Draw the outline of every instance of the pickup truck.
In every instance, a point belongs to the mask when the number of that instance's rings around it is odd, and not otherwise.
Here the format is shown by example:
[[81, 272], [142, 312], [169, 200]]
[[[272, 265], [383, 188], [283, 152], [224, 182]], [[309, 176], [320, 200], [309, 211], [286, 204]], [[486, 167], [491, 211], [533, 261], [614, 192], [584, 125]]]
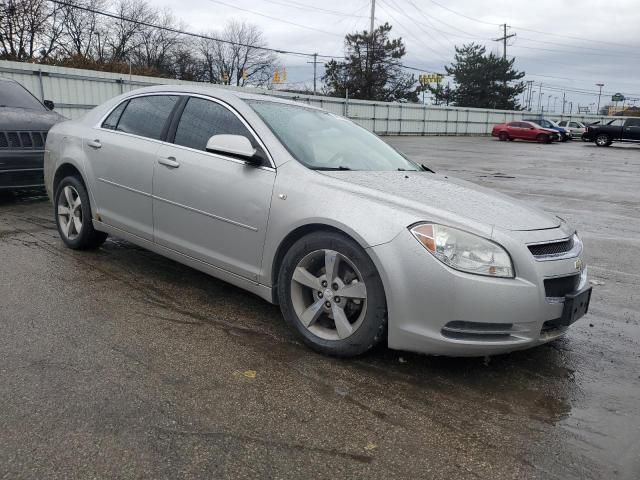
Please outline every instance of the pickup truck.
[[598, 146], [604, 147], [609, 146], [615, 141], [626, 142], [633, 142], [640, 143], [640, 118], [629, 118], [625, 119], [616, 119], [609, 122], [605, 125], [596, 124], [588, 125], [584, 135], [594, 142]]

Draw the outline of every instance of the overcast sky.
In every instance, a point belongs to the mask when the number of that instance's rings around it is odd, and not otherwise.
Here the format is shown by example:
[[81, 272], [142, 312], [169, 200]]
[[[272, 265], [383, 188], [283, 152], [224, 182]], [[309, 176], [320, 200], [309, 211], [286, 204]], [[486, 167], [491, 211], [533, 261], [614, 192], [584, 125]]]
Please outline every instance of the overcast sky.
[[[566, 100], [583, 106], [598, 102], [597, 94], [581, 94], [572, 90], [598, 91], [594, 83], [604, 83], [602, 104], [608, 103], [611, 93], [618, 92], [640, 100], [640, 0], [436, 0], [376, 0], [375, 23], [389, 22], [393, 27], [392, 35], [403, 37], [408, 49], [404, 64], [426, 69], [425, 72], [441, 71], [453, 59], [454, 45], [475, 41], [486, 46], [488, 50], [502, 54], [502, 44], [491, 40], [502, 35], [500, 24], [507, 23], [516, 37], [509, 40], [508, 57], [516, 56], [516, 68], [527, 73], [526, 80], [535, 80], [535, 91], [542, 81], [543, 103], [552, 107], [556, 96], [556, 110], [561, 110], [562, 90], [566, 90]], [[369, 28], [370, 0], [202, 0], [155, 0], [154, 4], [167, 6], [194, 31], [207, 32], [221, 29], [228, 20], [245, 20], [261, 27], [270, 47], [331, 55], [342, 55], [345, 33]], [[299, 57], [281, 55], [280, 62], [287, 68], [288, 82], [310, 82], [313, 77], [313, 67]]]

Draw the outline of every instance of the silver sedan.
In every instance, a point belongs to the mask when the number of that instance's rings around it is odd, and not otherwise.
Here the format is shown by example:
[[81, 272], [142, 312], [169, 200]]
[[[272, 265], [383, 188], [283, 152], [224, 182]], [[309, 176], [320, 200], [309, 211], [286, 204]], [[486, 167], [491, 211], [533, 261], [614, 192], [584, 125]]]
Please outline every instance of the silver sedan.
[[280, 306], [286, 322], [312, 349], [335, 356], [359, 355], [383, 341], [391, 348], [442, 355], [467, 356], [495, 354], [538, 345], [564, 335], [569, 325], [586, 313], [591, 293], [582, 256], [582, 244], [575, 230], [562, 220], [484, 188], [434, 172], [411, 161], [371, 133], [339, 115], [289, 101], [207, 87], [163, 86], [139, 89], [110, 100], [79, 119], [58, 124], [51, 131], [46, 142], [45, 179], [61, 239], [71, 249], [97, 248], [111, 234], [234, 284]]

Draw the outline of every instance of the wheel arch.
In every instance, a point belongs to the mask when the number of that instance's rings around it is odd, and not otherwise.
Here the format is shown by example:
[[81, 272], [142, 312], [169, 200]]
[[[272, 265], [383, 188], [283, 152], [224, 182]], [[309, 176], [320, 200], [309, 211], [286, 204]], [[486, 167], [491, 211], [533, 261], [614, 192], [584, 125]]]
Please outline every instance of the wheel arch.
[[[285, 236], [279, 243], [272, 260], [270, 276], [269, 277], [272, 287], [272, 303], [278, 304], [278, 277], [284, 257], [293, 244], [306, 235], [318, 232], [331, 232], [341, 234], [353, 241], [366, 251], [367, 246], [362, 239], [342, 228], [328, 224], [315, 222], [296, 227]], [[370, 255], [369, 257], [378, 270], [379, 268], [376, 262]]]
[[79, 168], [75, 165], [69, 162], [64, 162], [59, 165], [55, 171], [53, 178], [52, 187], [52, 191], [54, 195], [60, 182], [67, 176], [77, 176], [81, 180], [86, 190], [87, 185], [85, 180]]

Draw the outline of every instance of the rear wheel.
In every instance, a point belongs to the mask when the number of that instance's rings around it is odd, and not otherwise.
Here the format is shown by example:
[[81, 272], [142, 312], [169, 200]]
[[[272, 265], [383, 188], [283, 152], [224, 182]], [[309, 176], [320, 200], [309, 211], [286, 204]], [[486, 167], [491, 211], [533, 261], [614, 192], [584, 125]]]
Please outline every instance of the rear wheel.
[[550, 143], [551, 140], [549, 135], [545, 134], [539, 134], [536, 138], [539, 143], [547, 144]]
[[509, 135], [505, 132], [501, 132], [498, 137], [500, 141], [505, 141], [510, 140]]
[[91, 210], [88, 195], [85, 187], [81, 180], [74, 176], [65, 177], [59, 184], [54, 197], [55, 216], [57, 228], [60, 236], [67, 247], [79, 250], [96, 248], [102, 244], [107, 237], [106, 233], [96, 231], [93, 227], [91, 219]]
[[609, 135], [605, 134], [600, 134], [596, 136], [595, 140], [595, 144], [598, 146], [603, 147], [607, 147], [611, 145], [612, 141]]
[[373, 263], [367, 254], [357, 243], [345, 236], [335, 232], [318, 232], [307, 235], [296, 242], [285, 255], [278, 279], [278, 294], [280, 306], [286, 321], [309, 347], [324, 354], [346, 357], [362, 354], [380, 342], [385, 336], [387, 319], [385, 297], [381, 279]]

